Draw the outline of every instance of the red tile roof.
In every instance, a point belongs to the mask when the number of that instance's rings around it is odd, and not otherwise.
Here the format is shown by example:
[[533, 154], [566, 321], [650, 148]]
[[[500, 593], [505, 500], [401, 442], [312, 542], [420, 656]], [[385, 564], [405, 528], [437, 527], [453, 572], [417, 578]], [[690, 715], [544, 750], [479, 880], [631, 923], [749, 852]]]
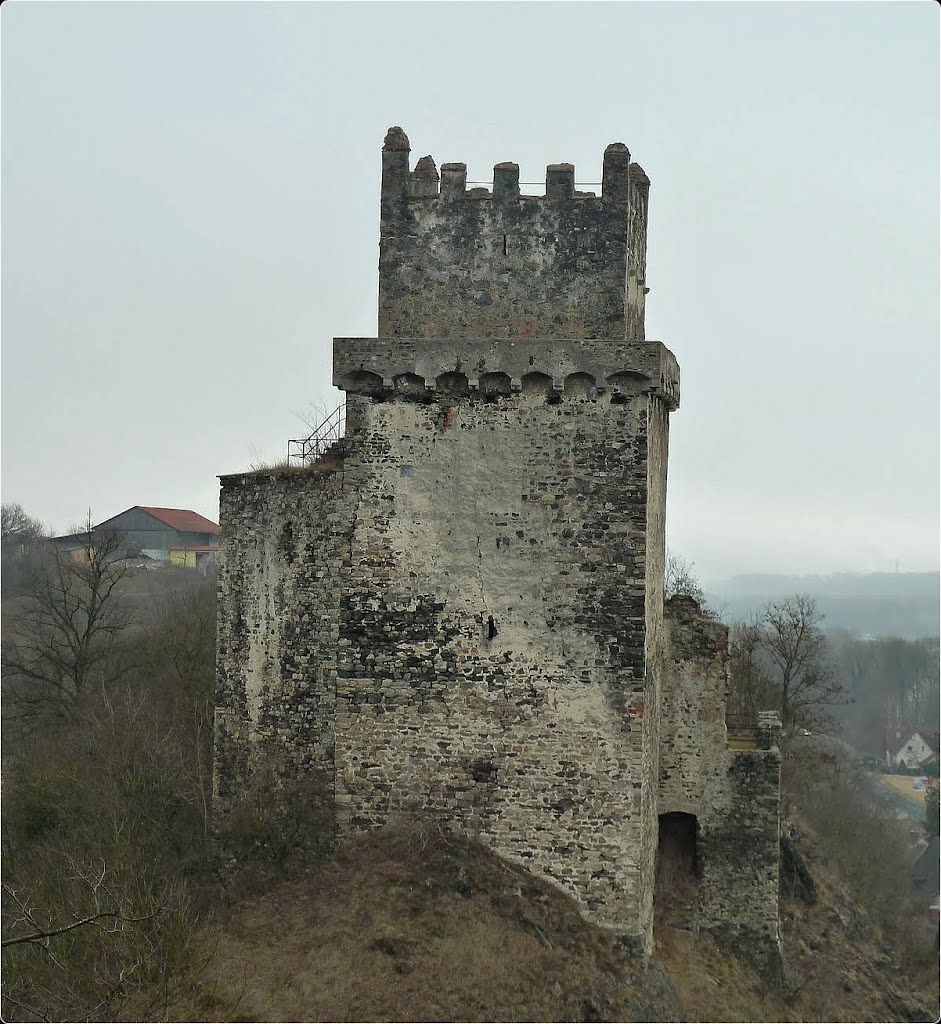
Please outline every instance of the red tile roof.
[[219, 534], [219, 525], [191, 510], [141, 506], [136, 506], [143, 511], [176, 530], [184, 532], [197, 532]]

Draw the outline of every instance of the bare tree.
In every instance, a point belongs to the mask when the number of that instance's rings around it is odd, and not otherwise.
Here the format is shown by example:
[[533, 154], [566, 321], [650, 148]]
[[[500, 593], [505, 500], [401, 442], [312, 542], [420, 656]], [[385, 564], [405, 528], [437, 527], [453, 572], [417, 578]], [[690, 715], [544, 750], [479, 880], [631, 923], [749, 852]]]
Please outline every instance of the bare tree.
[[5, 556], [11, 548], [20, 549], [34, 545], [44, 534], [44, 527], [39, 520], [27, 514], [22, 505], [18, 503], [4, 503], [0, 509], [0, 538]]
[[167, 721], [172, 722], [160, 743], [161, 753], [167, 762], [172, 762], [178, 789], [199, 813], [204, 833], [208, 834], [212, 778], [216, 605], [215, 589], [208, 583], [191, 591], [173, 595], [159, 607], [153, 627], [136, 645], [141, 653], [136, 675], [146, 679], [146, 692], [155, 698]]
[[823, 616], [817, 609], [814, 599], [806, 594], [798, 594], [783, 600], [767, 603], [759, 614], [759, 642], [777, 699], [784, 727], [791, 731], [797, 726], [810, 724], [825, 706], [846, 702], [847, 692], [830, 661], [827, 639], [821, 627]]
[[672, 552], [668, 551], [666, 555], [664, 597], [668, 599], [679, 595], [691, 597], [703, 608], [705, 604], [705, 595], [701, 584], [695, 573], [695, 565]]
[[728, 702], [728, 714], [733, 717], [755, 720], [759, 710], [771, 709], [778, 706], [778, 698], [764, 652], [764, 637], [762, 627], [756, 618], [749, 622], [737, 622], [730, 628], [730, 690]]
[[2, 591], [4, 597], [15, 596], [22, 590], [23, 584], [33, 570], [42, 545], [45, 529], [39, 520], [27, 514], [20, 503], [4, 503], [0, 517], [0, 558], [2, 562]]
[[[0, 1017], [5, 1020], [167, 1020], [176, 1001], [198, 989], [211, 952], [200, 933], [196, 901], [212, 883], [208, 820], [211, 773], [215, 603], [213, 587], [197, 578], [197, 588], [169, 596], [151, 615], [120, 637], [117, 667], [107, 657], [90, 672], [81, 701], [66, 694], [70, 714], [64, 720], [32, 722], [31, 741], [4, 749], [4, 826], [0, 836], [4, 872], [0, 895], [2, 978]], [[119, 581], [111, 595], [113, 622], [127, 597]], [[121, 557], [101, 568], [124, 569]], [[100, 634], [102, 646], [114, 649], [113, 639]]]
[[86, 692], [95, 672], [101, 673], [115, 651], [116, 642], [129, 623], [116, 602], [116, 588], [129, 571], [123, 538], [118, 534], [94, 528], [90, 511], [84, 527], [75, 534], [76, 547], [70, 551], [46, 542], [40, 560], [24, 584], [23, 599], [4, 636], [2, 658], [5, 681], [15, 688], [11, 698], [20, 705], [42, 702], [68, 707]]

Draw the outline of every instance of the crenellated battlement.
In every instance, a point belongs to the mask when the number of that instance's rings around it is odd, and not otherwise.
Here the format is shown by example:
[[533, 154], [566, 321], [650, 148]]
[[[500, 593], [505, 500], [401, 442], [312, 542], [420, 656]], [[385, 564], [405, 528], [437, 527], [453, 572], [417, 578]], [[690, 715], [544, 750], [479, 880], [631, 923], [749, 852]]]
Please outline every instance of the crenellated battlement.
[[[528, 203], [550, 200], [575, 199], [579, 200], [600, 198], [594, 191], [576, 191], [575, 165], [568, 163], [547, 164], [545, 179], [545, 194], [541, 196], [522, 194], [520, 190], [520, 167], [514, 162], [500, 162], [493, 166], [492, 189], [479, 187], [467, 188], [467, 169], [465, 163], [453, 162], [443, 164], [439, 172], [432, 155], [422, 156], [410, 171], [410, 146], [407, 136], [400, 127], [392, 127], [387, 134], [383, 150], [382, 196], [395, 199], [491, 200], [501, 202], [522, 201]], [[629, 149], [622, 143], [612, 143], [604, 150], [600, 199], [609, 203], [644, 203], [649, 193], [650, 181], [640, 164], [631, 161]]]
[[382, 154], [379, 336], [486, 337], [534, 336], [642, 340], [646, 283], [646, 240], [649, 179], [623, 143], [611, 143], [603, 153], [601, 193], [577, 190], [575, 165], [555, 162], [546, 167], [544, 196], [521, 193], [519, 164], [504, 161], [494, 165], [492, 188], [468, 187], [466, 163], [446, 162], [439, 169], [431, 155], [421, 157], [412, 169], [408, 136], [397, 126], [388, 130]]

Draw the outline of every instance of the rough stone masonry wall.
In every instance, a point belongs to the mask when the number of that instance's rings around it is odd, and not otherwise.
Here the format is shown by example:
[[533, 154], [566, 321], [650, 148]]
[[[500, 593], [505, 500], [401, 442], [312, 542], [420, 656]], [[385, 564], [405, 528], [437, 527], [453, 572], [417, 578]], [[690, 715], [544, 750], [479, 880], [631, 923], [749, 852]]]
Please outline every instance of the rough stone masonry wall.
[[779, 924], [780, 790], [780, 752], [775, 748], [730, 752], [724, 798], [703, 809], [698, 838], [702, 869], [699, 927], [713, 932], [738, 957], [753, 964], [771, 984], [780, 984], [782, 967]]
[[220, 498], [219, 604], [215, 736], [214, 810], [223, 817], [259, 767], [294, 783], [313, 771], [333, 772], [336, 671], [340, 597], [349, 580], [354, 491], [340, 461], [303, 473], [253, 473], [223, 477]]
[[729, 654], [728, 627], [702, 612], [692, 599], [677, 596], [666, 604], [666, 666], [661, 715], [659, 813], [680, 812], [696, 815], [698, 826], [697, 844], [700, 869], [699, 898], [694, 924], [717, 935], [737, 956], [755, 965], [771, 983], [781, 982], [781, 956], [778, 918], [780, 819], [780, 754], [777, 744], [777, 727], [765, 724], [759, 731], [758, 750], [728, 750], [725, 717], [728, 692]]
[[[651, 445], [665, 443], [661, 399], [644, 393], [614, 405], [608, 397], [569, 396], [552, 405], [541, 395], [520, 394], [499, 400], [371, 401], [360, 407], [356, 447], [360, 484], [349, 589], [342, 599], [336, 711], [336, 785], [342, 825], [356, 830], [417, 813], [464, 831], [572, 893], [591, 918], [643, 943], [649, 936], [656, 833], [656, 681], [646, 667], [648, 573], [662, 564], [662, 551], [648, 546], [648, 497]], [[653, 478], [661, 482], [665, 451], [654, 458]]]
[[409, 141], [400, 128], [391, 128], [383, 152], [380, 252], [379, 336], [504, 338], [548, 337], [643, 340], [647, 214], [649, 180], [623, 144], [611, 144], [604, 153], [602, 194], [574, 192], [575, 170], [571, 164], [549, 165], [544, 197], [520, 195], [518, 165], [506, 163], [495, 166], [492, 192], [483, 188], [466, 189], [465, 164], [443, 164], [440, 179], [432, 157], [423, 157], [412, 172], [409, 168]]
[[[653, 398], [649, 406], [647, 428], [647, 487], [645, 619], [645, 649], [646, 677], [644, 741], [647, 745], [644, 758], [646, 776], [641, 791], [642, 850], [644, 854], [641, 870], [640, 884], [644, 893], [654, 894], [658, 837], [658, 786], [662, 697], [664, 690], [663, 669], [665, 649], [664, 617], [665, 529], [669, 415], [670, 404]], [[651, 935], [653, 926], [653, 898], [642, 901], [641, 933]]]
[[659, 813], [682, 812], [702, 816], [707, 801], [724, 786], [730, 753], [727, 747], [726, 710], [728, 694], [729, 650], [728, 627], [702, 612], [694, 599], [676, 595], [664, 607], [667, 634], [666, 681], [662, 691], [659, 779]]

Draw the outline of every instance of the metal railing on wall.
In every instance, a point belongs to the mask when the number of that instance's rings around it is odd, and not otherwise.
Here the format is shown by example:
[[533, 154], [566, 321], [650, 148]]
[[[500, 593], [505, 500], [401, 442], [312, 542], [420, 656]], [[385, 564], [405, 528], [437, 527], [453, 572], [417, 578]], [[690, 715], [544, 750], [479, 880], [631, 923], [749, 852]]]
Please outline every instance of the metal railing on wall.
[[752, 714], [726, 714], [727, 739], [730, 745], [743, 745], [753, 746], [757, 737], [757, 717]]
[[306, 437], [287, 440], [287, 457], [290, 464], [307, 465], [322, 457], [330, 447], [345, 436], [346, 404], [342, 403]]

